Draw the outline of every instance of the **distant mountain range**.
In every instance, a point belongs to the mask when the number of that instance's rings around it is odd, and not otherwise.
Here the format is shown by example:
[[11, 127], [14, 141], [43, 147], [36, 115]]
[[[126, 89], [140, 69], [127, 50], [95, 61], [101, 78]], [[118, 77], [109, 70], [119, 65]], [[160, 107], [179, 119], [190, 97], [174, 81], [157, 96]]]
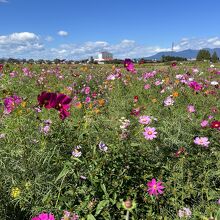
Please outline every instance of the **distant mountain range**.
[[[196, 50], [189, 49], [185, 50], [176, 52], [174, 51], [160, 52], [152, 56], [146, 57], [144, 57], [144, 59], [149, 60], [159, 60], [163, 57], [161, 56], [176, 56], [185, 58], [190, 59], [195, 59], [199, 51], [200, 50]], [[203, 48], [209, 51], [211, 55], [212, 55], [215, 50], [216, 52], [219, 58], [220, 56], [220, 48], [216, 48], [212, 49], [208, 48]]]

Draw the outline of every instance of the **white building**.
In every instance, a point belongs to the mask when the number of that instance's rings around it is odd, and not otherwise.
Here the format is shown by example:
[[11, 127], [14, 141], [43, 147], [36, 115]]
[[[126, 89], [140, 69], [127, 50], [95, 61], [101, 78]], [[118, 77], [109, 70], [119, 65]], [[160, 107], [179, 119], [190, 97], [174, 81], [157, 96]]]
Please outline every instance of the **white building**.
[[99, 61], [97, 62], [102, 61], [108, 61], [113, 59], [113, 54], [106, 51], [102, 52], [101, 51], [98, 55], [98, 58], [94, 60], [97, 61]]

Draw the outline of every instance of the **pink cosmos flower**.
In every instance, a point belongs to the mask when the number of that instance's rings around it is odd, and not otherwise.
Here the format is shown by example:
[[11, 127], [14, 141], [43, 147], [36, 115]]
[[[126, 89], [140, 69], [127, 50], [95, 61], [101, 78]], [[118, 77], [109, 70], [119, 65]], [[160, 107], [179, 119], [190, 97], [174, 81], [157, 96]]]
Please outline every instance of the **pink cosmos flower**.
[[153, 72], [148, 72], [143, 74], [142, 76], [145, 81], [147, 80], [145, 79], [153, 78], [156, 74], [158, 72], [154, 71], [151, 71]]
[[192, 113], [196, 112], [195, 107], [192, 105], [188, 105], [187, 107], [187, 111], [190, 113]]
[[207, 120], [203, 120], [200, 125], [202, 126], [200, 127], [204, 127], [203, 128], [208, 126], [208, 122], [209, 123]]
[[150, 116], [146, 116], [144, 115], [145, 116], [140, 116], [139, 119], [139, 123], [144, 124], [149, 124], [151, 121], [151, 117]]
[[145, 139], [150, 140], [151, 140], [157, 137], [156, 135], [157, 133], [155, 128], [153, 127], [145, 127], [143, 134], [145, 138]]
[[200, 71], [196, 68], [192, 68], [192, 72], [194, 73], [198, 73]]
[[157, 82], [156, 80], [154, 84], [157, 86], [161, 85], [162, 83], [163, 85], [163, 82], [159, 80], [157, 80]]
[[16, 77], [18, 73], [15, 71], [11, 71], [13, 72], [9, 73], [10, 77], [12, 78]]
[[32, 220], [55, 220], [55, 218], [53, 214], [49, 213], [43, 213], [39, 214], [39, 215], [32, 218]]
[[209, 142], [207, 137], [196, 137], [194, 140], [194, 142], [195, 144], [203, 146], [207, 148], [210, 143], [211, 142]]
[[87, 96], [90, 92], [90, 87], [85, 87], [84, 91]]
[[85, 101], [86, 103], [90, 103], [91, 102], [91, 98], [89, 96], [87, 97], [86, 97]]
[[164, 193], [163, 190], [165, 187], [163, 186], [161, 181], [158, 181], [158, 183], [154, 177], [152, 180], [147, 183], [148, 188], [147, 192], [148, 190], [149, 195], [153, 195], [157, 196], [158, 194], [162, 194]]
[[164, 106], [170, 106], [174, 104], [174, 101], [171, 96], [168, 96], [164, 101]]
[[151, 85], [150, 87], [150, 84], [146, 84], [145, 86], [144, 84], [144, 89], [146, 90], [150, 89]]
[[23, 72], [25, 76], [32, 77], [33, 75], [31, 71], [27, 68], [26, 67], [22, 69]]

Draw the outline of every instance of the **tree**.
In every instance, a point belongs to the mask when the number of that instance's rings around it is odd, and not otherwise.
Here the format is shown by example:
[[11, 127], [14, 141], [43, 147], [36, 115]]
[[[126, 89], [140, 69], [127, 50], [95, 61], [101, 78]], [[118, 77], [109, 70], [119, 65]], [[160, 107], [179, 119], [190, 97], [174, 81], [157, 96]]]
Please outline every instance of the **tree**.
[[200, 49], [197, 55], [196, 60], [199, 61], [209, 60], [210, 61], [211, 60], [211, 56], [209, 51], [204, 49], [201, 50]]
[[215, 50], [213, 54], [212, 53], [211, 61], [214, 63], [218, 62], [219, 58]]

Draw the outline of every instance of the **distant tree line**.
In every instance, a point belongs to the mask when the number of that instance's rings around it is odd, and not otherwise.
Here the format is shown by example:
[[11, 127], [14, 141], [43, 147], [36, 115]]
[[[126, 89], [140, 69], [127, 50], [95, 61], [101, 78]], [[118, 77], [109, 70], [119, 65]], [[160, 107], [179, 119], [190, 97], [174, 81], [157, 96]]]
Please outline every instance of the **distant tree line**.
[[205, 61], [203, 60], [212, 61], [214, 63], [218, 62], [219, 60], [219, 58], [215, 50], [214, 53], [213, 52], [212, 56], [208, 50], [202, 49], [203, 50], [199, 50], [199, 51], [196, 58], [197, 61]]
[[177, 61], [187, 61], [187, 58], [180, 57], [176, 56], [162, 56], [161, 60], [162, 62]]

